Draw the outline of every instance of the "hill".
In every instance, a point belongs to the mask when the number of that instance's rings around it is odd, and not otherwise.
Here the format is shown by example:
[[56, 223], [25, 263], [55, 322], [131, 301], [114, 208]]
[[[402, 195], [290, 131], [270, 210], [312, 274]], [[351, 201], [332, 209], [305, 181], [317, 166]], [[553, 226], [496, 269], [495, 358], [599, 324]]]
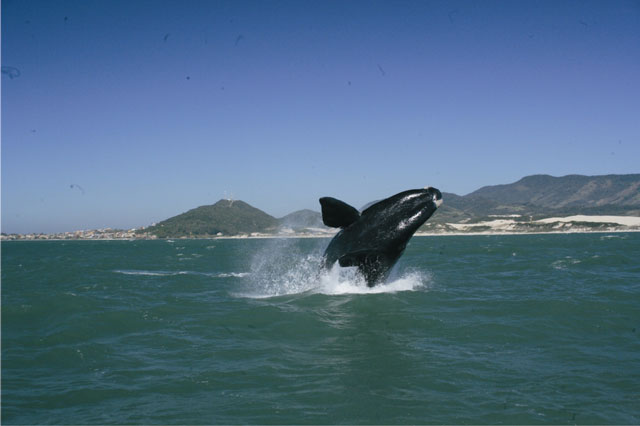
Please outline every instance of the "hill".
[[277, 220], [281, 227], [294, 230], [313, 229], [323, 229], [327, 228], [322, 221], [322, 213], [307, 209], [303, 209], [289, 214]]
[[171, 237], [203, 237], [221, 235], [227, 236], [231, 235], [272, 232], [277, 229], [279, 224], [277, 219], [258, 209], [242, 201], [221, 200], [212, 205], [201, 206], [163, 221], [143, 230], [160, 238]]

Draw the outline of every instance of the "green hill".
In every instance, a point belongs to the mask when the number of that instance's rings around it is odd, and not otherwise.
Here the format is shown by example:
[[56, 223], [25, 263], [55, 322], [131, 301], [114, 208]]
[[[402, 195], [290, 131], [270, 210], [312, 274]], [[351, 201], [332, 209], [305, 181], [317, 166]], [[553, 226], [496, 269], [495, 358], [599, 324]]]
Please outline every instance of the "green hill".
[[163, 221], [144, 230], [160, 238], [175, 237], [203, 237], [221, 235], [229, 236], [231, 235], [248, 234], [256, 232], [274, 232], [278, 226], [278, 220], [262, 211], [242, 201], [221, 200], [212, 205], [201, 206]]

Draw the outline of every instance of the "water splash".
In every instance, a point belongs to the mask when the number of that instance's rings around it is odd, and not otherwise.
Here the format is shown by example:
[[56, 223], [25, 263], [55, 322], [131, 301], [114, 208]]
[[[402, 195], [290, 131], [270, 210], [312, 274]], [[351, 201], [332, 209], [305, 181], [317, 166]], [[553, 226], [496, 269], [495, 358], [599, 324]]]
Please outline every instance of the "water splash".
[[316, 294], [335, 295], [392, 293], [404, 291], [416, 291], [427, 288], [431, 280], [430, 275], [422, 271], [413, 270], [393, 273], [388, 282], [369, 288], [364, 278], [355, 267], [342, 268], [336, 265], [330, 270], [323, 268], [322, 248], [318, 248], [311, 253], [303, 253], [296, 245], [280, 242], [266, 248], [255, 255], [247, 283], [249, 288], [236, 296], [252, 298], [268, 298], [288, 295], [307, 294]]
[[428, 288], [431, 277], [426, 273], [418, 271], [406, 271], [398, 275], [394, 275], [386, 282], [372, 287], [368, 287], [364, 278], [357, 270], [357, 268], [341, 268], [337, 265], [329, 271], [322, 274], [320, 282], [319, 293], [331, 295], [350, 294], [368, 294], [391, 293], [406, 291], [416, 291]]
[[280, 243], [268, 247], [255, 255], [252, 264], [249, 284], [251, 288], [248, 297], [261, 298], [304, 293], [312, 291], [316, 288], [320, 278], [322, 259], [320, 253], [302, 254], [297, 247], [284, 243]]

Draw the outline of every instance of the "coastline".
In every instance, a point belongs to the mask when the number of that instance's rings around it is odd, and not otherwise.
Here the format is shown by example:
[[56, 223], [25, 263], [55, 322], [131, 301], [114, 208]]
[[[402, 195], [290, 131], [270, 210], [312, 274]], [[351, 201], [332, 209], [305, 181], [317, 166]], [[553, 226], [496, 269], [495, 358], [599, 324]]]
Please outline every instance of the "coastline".
[[[566, 217], [553, 217], [534, 220], [522, 221], [509, 218], [496, 218], [488, 221], [453, 223], [427, 223], [422, 230], [415, 233], [415, 237], [434, 236], [522, 235], [551, 234], [598, 233], [611, 233], [640, 232], [640, 216], [597, 216], [575, 215]], [[1, 234], [1, 241], [128, 241], [154, 240], [169, 241], [189, 239], [215, 240], [226, 239], [246, 239], [333, 238], [338, 231], [337, 229], [306, 228], [297, 232], [287, 229], [272, 233], [253, 232], [248, 234], [228, 235], [182, 236], [159, 238], [143, 228], [126, 230], [105, 229], [67, 232], [54, 234], [35, 233], [29, 234]]]
[[[2, 237], [2, 242], [17, 242], [50, 241], [57, 242], [80, 241], [156, 241], [173, 242], [183, 240], [237, 240], [260, 239], [326, 239], [333, 238], [334, 234], [319, 234], [315, 235], [301, 234], [287, 234], [283, 235], [277, 234], [262, 234], [260, 235], [248, 235], [201, 237], [154, 238], [71, 238], [19, 238], [11, 239]], [[575, 234], [600, 234], [623, 233], [631, 233], [640, 232], [640, 229], [633, 229], [583, 230], [541, 231], [522, 232], [512, 231], [492, 231], [470, 232], [416, 232], [412, 237], [436, 237], [441, 236], [445, 237], [454, 236], [503, 236], [526, 235], [543, 235], [556, 234], [560, 235]]]

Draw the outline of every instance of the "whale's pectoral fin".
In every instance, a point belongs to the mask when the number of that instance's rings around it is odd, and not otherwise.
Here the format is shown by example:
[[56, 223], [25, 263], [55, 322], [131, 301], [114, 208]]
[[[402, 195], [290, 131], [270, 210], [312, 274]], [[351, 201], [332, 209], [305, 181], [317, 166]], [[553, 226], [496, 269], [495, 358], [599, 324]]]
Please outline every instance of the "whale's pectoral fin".
[[340, 228], [345, 228], [360, 218], [360, 214], [358, 210], [344, 202], [331, 197], [324, 197], [319, 200], [321, 205], [323, 222], [326, 226]]
[[379, 252], [367, 250], [360, 251], [349, 253], [339, 258], [339, 263], [341, 267], [356, 266], [365, 279], [369, 287], [372, 287], [376, 284], [386, 279], [392, 265], [390, 263], [389, 259], [383, 254]]

